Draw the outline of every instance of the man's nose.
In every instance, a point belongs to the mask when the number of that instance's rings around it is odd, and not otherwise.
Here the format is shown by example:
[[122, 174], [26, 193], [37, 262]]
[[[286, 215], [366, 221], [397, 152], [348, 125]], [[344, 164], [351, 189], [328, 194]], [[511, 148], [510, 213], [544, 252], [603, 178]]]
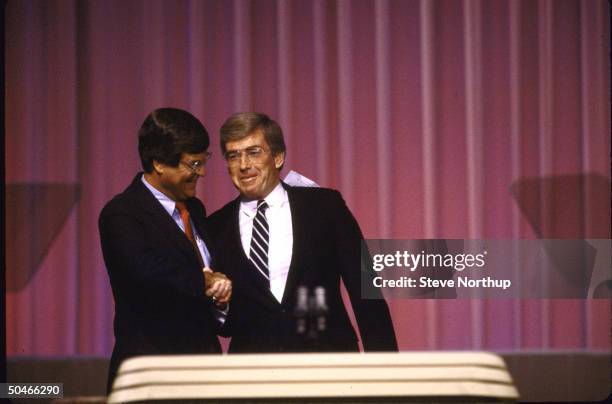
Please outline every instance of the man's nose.
[[249, 168], [250, 168], [251, 164], [250, 160], [245, 152], [242, 152], [240, 155], [240, 162], [239, 160], [241, 170], [245, 170]]

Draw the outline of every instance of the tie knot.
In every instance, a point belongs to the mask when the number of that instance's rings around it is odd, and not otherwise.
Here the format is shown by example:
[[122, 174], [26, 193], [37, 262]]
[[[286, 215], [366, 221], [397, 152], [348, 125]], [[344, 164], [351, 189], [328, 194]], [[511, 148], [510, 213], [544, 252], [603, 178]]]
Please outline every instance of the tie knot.
[[264, 200], [259, 200], [257, 204], [257, 210], [265, 211], [268, 207], [268, 205], [266, 201]]
[[186, 206], [184, 202], [178, 201], [180, 202], [176, 202], [175, 205], [176, 209], [178, 210], [180, 214], [188, 213], [187, 207]]

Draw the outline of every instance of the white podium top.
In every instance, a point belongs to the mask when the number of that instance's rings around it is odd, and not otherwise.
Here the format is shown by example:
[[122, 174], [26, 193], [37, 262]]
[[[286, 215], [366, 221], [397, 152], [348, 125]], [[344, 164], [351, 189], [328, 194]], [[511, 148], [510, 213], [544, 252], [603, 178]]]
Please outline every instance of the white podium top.
[[413, 352], [409, 353], [337, 353], [279, 354], [156, 356], [139, 357], [127, 360], [121, 365], [108, 403], [143, 401], [195, 399], [208, 400], [235, 399], [264, 399], [374, 397], [400, 398], [475, 397], [503, 400], [518, 400], [518, 394], [502, 358], [494, 354], [483, 352]]

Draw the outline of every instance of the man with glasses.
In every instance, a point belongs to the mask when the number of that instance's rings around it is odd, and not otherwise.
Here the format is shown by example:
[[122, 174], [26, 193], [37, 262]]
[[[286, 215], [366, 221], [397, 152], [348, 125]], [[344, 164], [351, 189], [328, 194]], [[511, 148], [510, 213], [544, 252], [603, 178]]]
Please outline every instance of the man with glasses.
[[[285, 157], [285, 147], [282, 131], [277, 123], [264, 114], [254, 113], [239, 113], [230, 117], [221, 127], [221, 149], [225, 157], [229, 174], [240, 195], [207, 219], [212, 238], [217, 246], [217, 269], [226, 273], [233, 281], [234, 293], [227, 319], [222, 332], [232, 338], [228, 352], [358, 351], [357, 338], [342, 300], [339, 281], [345, 282], [366, 351], [396, 351], [397, 346], [389, 311], [385, 300], [362, 300], [360, 271], [362, 235], [358, 225], [339, 192], [330, 189], [293, 187], [281, 182], [280, 173]], [[300, 334], [295, 321], [297, 290], [301, 285], [311, 290], [323, 287], [326, 297], [326, 326], [316, 342]]]
[[138, 149], [144, 173], [138, 173], [127, 189], [107, 203], [100, 214], [99, 227], [102, 249], [115, 301], [115, 345], [111, 359], [108, 382], [109, 391], [121, 361], [132, 356], [159, 354], [221, 353], [216, 333], [225, 320], [227, 305], [232, 295], [232, 285], [225, 275], [212, 271], [213, 258], [210, 241], [204, 229], [205, 207], [195, 196], [197, 181], [205, 175], [207, 162], [211, 155], [207, 150], [209, 143], [208, 133], [199, 120], [186, 111], [170, 108], [160, 108], [147, 115], [138, 133]]

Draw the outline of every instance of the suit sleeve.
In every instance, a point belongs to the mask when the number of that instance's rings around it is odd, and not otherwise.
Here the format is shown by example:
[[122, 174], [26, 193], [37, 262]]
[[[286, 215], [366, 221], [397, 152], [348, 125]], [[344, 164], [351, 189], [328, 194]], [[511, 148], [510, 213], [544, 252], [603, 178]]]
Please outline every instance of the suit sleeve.
[[134, 292], [140, 295], [150, 292], [157, 298], [175, 298], [179, 297], [204, 298], [204, 277], [201, 271], [195, 271], [182, 267], [183, 263], [176, 259], [176, 252], [159, 242], [160, 234], [151, 234], [151, 226], [144, 223], [145, 218], [138, 217], [123, 210], [105, 208], [102, 212], [99, 219], [99, 228], [104, 258], [112, 283], [119, 287], [136, 286], [140, 289]]
[[[361, 295], [362, 275], [361, 268], [372, 268], [369, 264], [370, 258], [367, 251], [362, 252], [361, 245], [363, 238], [361, 231], [354, 217], [346, 205], [340, 193], [336, 192], [336, 198], [334, 198], [334, 208], [329, 211], [333, 212], [336, 222], [334, 228], [339, 262], [342, 279], [347, 289], [356, 318], [365, 351], [397, 351], [397, 344], [392, 321], [387, 304], [382, 296], [378, 299], [364, 299]], [[368, 276], [369, 272], [364, 272], [362, 276]]]

